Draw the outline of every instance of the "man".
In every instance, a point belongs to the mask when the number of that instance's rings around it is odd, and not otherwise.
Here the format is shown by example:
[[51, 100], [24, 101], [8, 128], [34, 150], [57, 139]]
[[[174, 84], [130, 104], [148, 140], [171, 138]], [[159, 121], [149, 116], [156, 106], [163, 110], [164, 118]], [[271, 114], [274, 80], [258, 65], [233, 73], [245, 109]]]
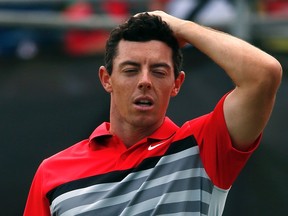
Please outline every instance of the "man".
[[[112, 32], [106, 46], [105, 66], [99, 68], [99, 77], [104, 88], [111, 96], [110, 123], [104, 123], [96, 128], [90, 137], [43, 161], [38, 169], [33, 181], [27, 202], [24, 215], [130, 215], [221, 215], [229, 189], [251, 154], [259, 144], [262, 132], [270, 116], [281, 79], [282, 71], [280, 64], [271, 56], [243, 41], [232, 36], [203, 27], [195, 23], [179, 19], [160, 11], [137, 14]], [[225, 95], [216, 106], [213, 112], [187, 122], [181, 127], [176, 126], [169, 118], [165, 116], [170, 98], [177, 95], [184, 80], [185, 75], [181, 68], [182, 56], [178, 47], [187, 43], [192, 44], [222, 67], [235, 84], [235, 88]]]

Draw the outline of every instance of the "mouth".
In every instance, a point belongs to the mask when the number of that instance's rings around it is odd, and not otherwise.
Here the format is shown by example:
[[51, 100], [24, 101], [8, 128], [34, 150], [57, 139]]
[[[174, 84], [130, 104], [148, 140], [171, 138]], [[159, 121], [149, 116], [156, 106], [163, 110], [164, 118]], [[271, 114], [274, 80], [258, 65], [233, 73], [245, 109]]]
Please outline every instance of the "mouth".
[[153, 103], [149, 100], [138, 100], [134, 103], [137, 105], [142, 106], [151, 106]]
[[154, 104], [153, 100], [150, 98], [138, 98], [134, 101], [134, 105], [135, 104], [137, 108], [142, 109], [147, 109], [152, 108], [152, 107]]

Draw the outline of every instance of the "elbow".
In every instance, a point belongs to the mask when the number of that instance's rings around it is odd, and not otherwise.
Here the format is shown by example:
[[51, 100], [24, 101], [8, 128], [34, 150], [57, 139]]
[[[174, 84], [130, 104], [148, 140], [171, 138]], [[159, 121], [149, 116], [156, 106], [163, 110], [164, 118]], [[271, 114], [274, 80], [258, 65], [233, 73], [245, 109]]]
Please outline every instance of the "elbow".
[[275, 59], [273, 59], [269, 62], [267, 62], [265, 67], [264, 68], [264, 73], [262, 76], [262, 83], [261, 81], [263, 88], [264, 88], [274, 94], [276, 93], [281, 83], [282, 77], [282, 73], [283, 73], [281, 64]]
[[281, 65], [280, 62], [275, 59], [272, 64], [271, 62], [270, 64], [271, 64], [269, 68], [271, 74], [271, 78], [274, 82], [277, 88], [279, 87], [282, 79], [282, 76], [283, 70]]

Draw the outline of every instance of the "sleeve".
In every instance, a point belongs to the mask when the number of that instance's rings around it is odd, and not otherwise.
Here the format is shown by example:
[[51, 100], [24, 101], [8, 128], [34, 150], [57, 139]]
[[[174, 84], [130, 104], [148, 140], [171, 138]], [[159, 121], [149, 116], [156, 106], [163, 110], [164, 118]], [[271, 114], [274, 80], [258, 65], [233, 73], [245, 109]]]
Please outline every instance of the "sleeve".
[[194, 123], [202, 125], [200, 126], [196, 135], [196, 139], [198, 143], [200, 151], [200, 156], [203, 163], [205, 169], [208, 175], [214, 184], [218, 187], [224, 189], [229, 189], [245, 165], [251, 155], [259, 145], [262, 135], [260, 135], [253, 145], [249, 151], [240, 151], [236, 149], [232, 146], [232, 142], [226, 124], [224, 116], [223, 106], [225, 98], [229, 94], [226, 94], [218, 103], [215, 108], [212, 112], [196, 120], [195, 123], [191, 120], [190, 125], [191, 127], [195, 127]]
[[36, 173], [32, 182], [31, 186], [27, 200], [24, 212], [24, 216], [50, 216], [50, 213], [49, 202], [43, 189], [43, 169], [41, 165], [40, 165]]

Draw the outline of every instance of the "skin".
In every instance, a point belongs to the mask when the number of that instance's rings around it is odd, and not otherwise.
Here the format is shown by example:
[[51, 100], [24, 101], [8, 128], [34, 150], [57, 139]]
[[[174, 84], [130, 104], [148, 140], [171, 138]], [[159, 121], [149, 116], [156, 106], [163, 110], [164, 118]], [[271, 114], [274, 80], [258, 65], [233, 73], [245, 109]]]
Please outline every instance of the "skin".
[[110, 76], [105, 67], [101, 66], [99, 70], [99, 77], [104, 88], [111, 95], [110, 118], [111, 127], [110, 132], [118, 136], [128, 148], [152, 133], [163, 123], [170, 98], [177, 95], [184, 80], [184, 71], [180, 72], [179, 76], [175, 79], [173, 70], [172, 51], [165, 43], [154, 40], [146, 42], [135, 42], [120, 40], [118, 47], [119, 52], [113, 62], [113, 70]]

